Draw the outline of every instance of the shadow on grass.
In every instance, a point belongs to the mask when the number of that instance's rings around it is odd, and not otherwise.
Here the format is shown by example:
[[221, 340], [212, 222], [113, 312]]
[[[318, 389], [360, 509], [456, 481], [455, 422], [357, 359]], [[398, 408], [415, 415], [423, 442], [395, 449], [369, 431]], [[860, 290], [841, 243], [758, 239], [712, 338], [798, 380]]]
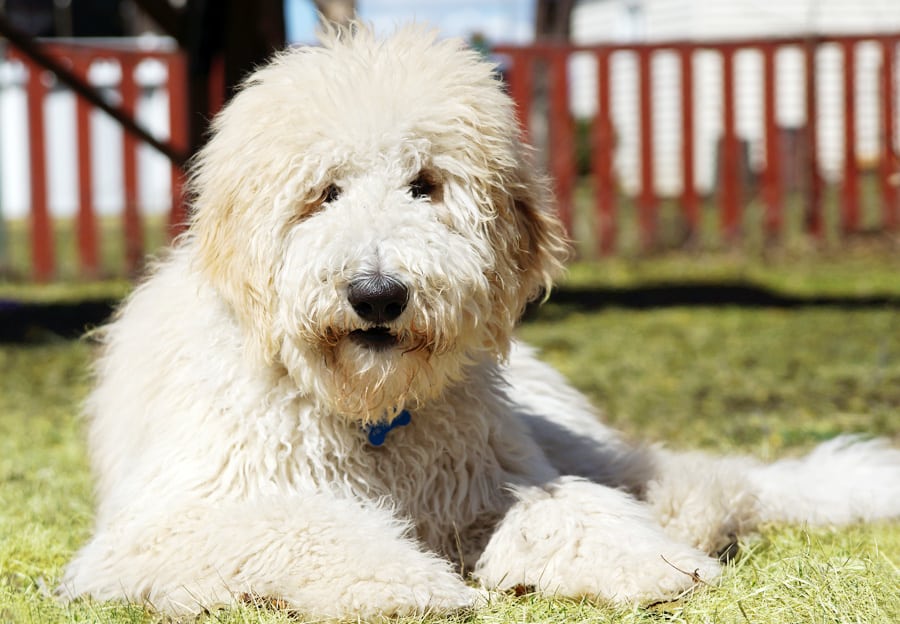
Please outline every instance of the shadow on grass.
[[[805, 296], [789, 294], [744, 282], [721, 282], [717, 283], [670, 283], [621, 288], [603, 287], [563, 287], [554, 289], [548, 301], [553, 307], [552, 315], [557, 317], [568, 313], [597, 311], [608, 308], [645, 309], [699, 306], [707, 307], [728, 306], [767, 308], [831, 307], [846, 309], [900, 308], [900, 295], [852, 296]], [[71, 302], [50, 303], [24, 302], [11, 299], [0, 299], [0, 343], [34, 343], [60, 339], [73, 339], [102, 324], [108, 319], [117, 304], [117, 299], [103, 298]], [[536, 318], [539, 304], [531, 304], [525, 314], [525, 320]]]
[[61, 339], [72, 339], [80, 337], [87, 331], [100, 325], [108, 319], [118, 301], [111, 299], [101, 299], [60, 303], [39, 303], [0, 299], [0, 343], [38, 343]]
[[712, 283], [687, 282], [683, 283], [647, 284], [634, 287], [564, 287], [554, 290], [548, 300], [552, 303], [585, 311], [612, 307], [633, 308], [637, 309], [688, 306], [703, 306], [707, 307], [726, 306], [789, 308], [816, 306], [845, 308], [900, 307], [900, 295], [799, 295], [786, 293], [750, 283], [737, 281], [723, 282]]

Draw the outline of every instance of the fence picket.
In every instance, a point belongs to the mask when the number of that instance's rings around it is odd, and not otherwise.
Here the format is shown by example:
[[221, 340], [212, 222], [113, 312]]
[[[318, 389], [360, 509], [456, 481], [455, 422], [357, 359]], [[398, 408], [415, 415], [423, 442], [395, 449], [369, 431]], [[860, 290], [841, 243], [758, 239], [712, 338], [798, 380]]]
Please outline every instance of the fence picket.
[[857, 231], [860, 225], [859, 184], [856, 145], [857, 129], [856, 118], [855, 63], [856, 58], [855, 49], [856, 41], [847, 39], [841, 42], [843, 53], [844, 161], [844, 166], [842, 192], [842, 214], [841, 221], [843, 234]]
[[[90, 104], [81, 97], [76, 97], [76, 133], [78, 168], [78, 195], [77, 232], [79, 257], [82, 274], [87, 277], [96, 277], [99, 271], [99, 260], [96, 218], [93, 207], [93, 179]], [[86, 80], [91, 62], [90, 57], [78, 54], [75, 58], [74, 69], [77, 74]]]
[[897, 153], [894, 115], [896, 110], [896, 90], [895, 57], [900, 39], [890, 39], [882, 42], [881, 90], [882, 133], [881, 142], [882, 148], [880, 172], [881, 192], [883, 205], [882, 216], [885, 228], [890, 231], [896, 231], [900, 217], [900, 205], [898, 205], [898, 184], [900, 184], [900, 160]]
[[693, 68], [694, 50], [693, 46], [681, 46], [679, 50], [681, 77], [681, 120], [682, 128], [681, 137], [682, 183], [681, 201], [687, 232], [687, 241], [692, 244], [696, 242], [699, 235], [700, 225], [700, 206], [699, 197], [696, 189], [695, 170], [695, 141], [694, 72]]
[[55, 272], [55, 250], [51, 221], [48, 208], [44, 103], [47, 89], [42, 68], [23, 58], [28, 71], [28, 77], [26, 87], [28, 102], [28, 128], [31, 204], [31, 251], [33, 275], [36, 281], [43, 282], [50, 280]]

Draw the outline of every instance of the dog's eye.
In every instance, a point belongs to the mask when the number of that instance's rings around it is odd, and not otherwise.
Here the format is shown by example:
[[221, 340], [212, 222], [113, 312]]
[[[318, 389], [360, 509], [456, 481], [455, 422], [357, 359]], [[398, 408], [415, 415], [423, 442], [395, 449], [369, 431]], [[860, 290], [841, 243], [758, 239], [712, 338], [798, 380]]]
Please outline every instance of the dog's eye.
[[437, 189], [437, 185], [430, 176], [423, 172], [422, 171], [409, 185], [409, 189], [412, 197], [416, 199], [433, 198], [434, 195]]
[[318, 203], [323, 204], [327, 204], [332, 202], [336, 200], [340, 197], [342, 191], [338, 186], [334, 184], [329, 184], [325, 189], [321, 195]]

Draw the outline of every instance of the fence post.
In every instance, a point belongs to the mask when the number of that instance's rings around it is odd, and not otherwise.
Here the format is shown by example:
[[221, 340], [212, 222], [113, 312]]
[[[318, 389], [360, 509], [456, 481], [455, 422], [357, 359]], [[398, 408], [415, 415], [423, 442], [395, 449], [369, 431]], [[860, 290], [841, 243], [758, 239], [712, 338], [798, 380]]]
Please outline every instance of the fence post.
[[763, 174], [763, 182], [766, 207], [764, 226], [767, 241], [772, 242], [781, 234], [783, 219], [783, 192], [781, 164], [781, 139], [776, 117], [777, 87], [775, 57], [777, 48], [773, 45], [765, 45], [762, 50], [764, 66], [763, 70], [765, 153], [766, 164]]
[[700, 211], [699, 200], [696, 188], [694, 154], [694, 134], [695, 130], [694, 115], [694, 75], [693, 66], [694, 50], [693, 46], [680, 46], [678, 50], [680, 59], [681, 81], [681, 112], [682, 134], [681, 154], [682, 158], [682, 188], [681, 201], [688, 233], [688, 241], [692, 243], [697, 241], [700, 228]]
[[28, 72], [27, 90], [29, 155], [31, 198], [31, 252], [34, 278], [41, 283], [47, 281], [52, 277], [55, 267], [55, 260], [53, 236], [48, 206], [45, 149], [44, 102], [47, 91], [42, 68], [25, 57], [24, 59]]
[[511, 67], [505, 72], [510, 95], [516, 105], [518, 120], [520, 124], [523, 140], [527, 142], [530, 140], [530, 125], [531, 103], [533, 95], [533, 58], [527, 50], [518, 49], [509, 52], [512, 62]]
[[[3, 168], [3, 161], [2, 150], [0, 150], [0, 273], [5, 272], [7, 268], [7, 264], [9, 260], [8, 251], [8, 237], [6, 229], [7, 225], [4, 216], [4, 212], [5, 208], [3, 200], [3, 178], [2, 174]], [[7, 45], [3, 41], [0, 45], [0, 62], [6, 60], [7, 56]], [[4, 84], [0, 83], [0, 98], [3, 97]]]
[[734, 67], [735, 59], [735, 48], [730, 46], [722, 49], [723, 75], [723, 138], [721, 161], [721, 190], [720, 194], [721, 208], [721, 230], [724, 243], [734, 243], [740, 234], [740, 198], [741, 194], [740, 173], [740, 145], [736, 132]]
[[887, 39], [882, 42], [881, 100], [882, 120], [882, 149], [880, 173], [883, 208], [883, 226], [890, 231], [896, 231], [900, 219], [897, 186], [900, 181], [900, 160], [897, 156], [896, 148], [895, 123], [894, 117], [896, 108], [895, 90], [895, 55], [899, 39]]
[[822, 215], [822, 180], [819, 173], [818, 150], [818, 118], [816, 56], [819, 41], [811, 37], [807, 41], [805, 48], [806, 114], [807, 124], [807, 146], [806, 150], [808, 179], [806, 188], [807, 198], [805, 221], [807, 231], [815, 237], [821, 240], [824, 236], [824, 225]]
[[568, 51], [565, 47], [551, 50], [550, 59], [550, 109], [549, 154], [551, 170], [555, 181], [556, 195], [560, 218], [571, 237], [573, 230], [573, 194], [575, 161], [574, 155], [573, 124], [569, 108], [568, 87]]
[[[77, 227], [78, 247], [82, 273], [87, 276], [95, 277], [99, 271], [97, 229], [93, 205], [92, 157], [90, 103], [75, 93], [76, 107], [76, 129], [79, 200], [77, 219]], [[74, 58], [74, 70], [82, 79], [87, 80], [92, 58], [86, 55], [75, 53]]]
[[653, 141], [652, 78], [652, 49], [646, 46], [642, 46], [638, 48], [639, 68], [639, 103], [640, 125], [641, 181], [641, 189], [638, 201], [639, 209], [639, 220], [641, 244], [643, 250], [648, 251], [652, 249], [656, 241], [656, 199], [654, 185]]
[[855, 75], [855, 42], [851, 40], [843, 40], [841, 44], [843, 52], [844, 140], [844, 165], [842, 195], [842, 229], [845, 234], [858, 230], [860, 225], [860, 215], [858, 170], [856, 156], [856, 97], [855, 88], [856, 84]]
[[596, 223], [596, 239], [600, 253], [604, 255], [611, 254], [615, 249], [617, 234], [616, 203], [616, 190], [613, 172], [613, 152], [615, 144], [615, 137], [611, 118], [610, 63], [611, 51], [607, 48], [600, 48], [597, 57], [597, 112], [592, 128], [592, 162], [593, 168]]
[[[141, 220], [138, 204], [139, 200], [137, 172], [137, 139], [129, 132], [123, 130], [123, 178], [124, 192], [123, 231], [125, 243], [125, 259], [127, 271], [131, 273], [136, 272], [142, 260], [143, 252], [143, 236]], [[132, 53], [125, 53], [120, 57], [121, 71], [120, 91], [123, 111], [132, 118], [136, 118], [137, 87], [134, 77], [136, 63]]]

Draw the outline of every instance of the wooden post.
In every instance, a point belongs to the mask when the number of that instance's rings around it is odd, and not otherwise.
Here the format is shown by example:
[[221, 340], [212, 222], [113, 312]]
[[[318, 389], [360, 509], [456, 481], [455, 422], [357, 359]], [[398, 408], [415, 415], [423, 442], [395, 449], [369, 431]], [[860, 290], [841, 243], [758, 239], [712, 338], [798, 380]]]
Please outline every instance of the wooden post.
[[736, 132], [734, 67], [735, 53], [734, 47], [727, 47], [722, 50], [723, 74], [723, 135], [720, 172], [721, 231], [724, 243], [734, 242], [740, 236], [740, 199], [741, 193], [740, 170], [740, 145]]
[[568, 89], [568, 51], [565, 47], [551, 51], [550, 63], [550, 145], [549, 154], [551, 171], [556, 184], [556, 196], [560, 218], [571, 236], [573, 230], [573, 190], [575, 178], [575, 167], [573, 125], [569, 108]]
[[[123, 132], [123, 179], [124, 191], [123, 232], [125, 243], [125, 255], [126, 269], [132, 274], [140, 268], [143, 256], [143, 231], [139, 206], [138, 176], [137, 167], [137, 140], [131, 133]], [[122, 76], [120, 86], [120, 92], [122, 100], [122, 108], [131, 118], [135, 117], [138, 94], [134, 78], [135, 58], [130, 54], [124, 54], [120, 58]]]
[[807, 231], [815, 237], [821, 240], [824, 236], [824, 224], [822, 216], [822, 180], [819, 174], [818, 149], [818, 121], [816, 55], [818, 44], [815, 39], [808, 39], [805, 51], [806, 108], [807, 130], [807, 148], [806, 148], [808, 179], [806, 191], [807, 196], [806, 215], [805, 219]]
[[[99, 271], [98, 235], [96, 219], [93, 204], [93, 179], [91, 129], [91, 104], [82, 97], [76, 95], [77, 158], [78, 176], [78, 194], [77, 233], [79, 256], [82, 274], [89, 277], [95, 277]], [[86, 81], [92, 60], [90, 56], [83, 54], [75, 55], [74, 69], [81, 78]]]
[[592, 149], [596, 222], [596, 238], [601, 255], [608, 255], [614, 252], [617, 238], [616, 199], [616, 190], [613, 172], [613, 159], [615, 139], [611, 115], [610, 49], [604, 48], [599, 51], [597, 58], [597, 96], [598, 106], [592, 129]]
[[681, 105], [682, 139], [681, 149], [682, 165], [682, 191], [681, 200], [683, 212], [688, 231], [689, 241], [695, 241], [700, 231], [700, 212], [699, 199], [696, 189], [694, 153], [694, 135], [695, 131], [694, 112], [694, 77], [693, 66], [694, 48], [690, 46], [679, 47], [679, 53], [681, 72]]
[[26, 58], [25, 63], [28, 70], [27, 93], [29, 153], [31, 197], [31, 250], [33, 274], [36, 281], [45, 282], [50, 280], [55, 270], [55, 255], [53, 235], [48, 206], [45, 149], [44, 102], [47, 88], [43, 81], [44, 70], [37, 64]]
[[896, 146], [896, 126], [894, 117], [896, 108], [895, 87], [896, 83], [895, 64], [895, 55], [899, 39], [889, 39], [882, 43], [881, 99], [882, 121], [882, 149], [880, 175], [883, 210], [882, 217], [884, 227], [890, 231], [896, 231], [900, 220], [897, 185], [900, 181], [900, 160], [897, 155]]
[[767, 240], [772, 241], [780, 237], [783, 221], [783, 184], [781, 172], [781, 154], [780, 135], [776, 117], [776, 105], [777, 101], [776, 86], [777, 85], [775, 59], [776, 49], [775, 45], [767, 45], [762, 48], [764, 65], [763, 77], [764, 103], [764, 114], [766, 167], [763, 173], [763, 194], [766, 206], [764, 229]]
[[642, 249], [649, 252], [655, 244], [656, 234], [657, 205], [654, 185], [655, 180], [654, 171], [652, 92], [652, 50], [647, 47], [640, 47], [638, 51], [639, 67], [639, 104], [640, 126], [641, 182], [641, 189], [638, 201], [640, 236]]
[[844, 165], [842, 193], [842, 229], [845, 234], [858, 230], [860, 226], [860, 214], [858, 170], [856, 158], [856, 117], [855, 44], [854, 40], [843, 40], [841, 44], [844, 52], [843, 65], [844, 117]]
[[512, 59], [512, 66], [507, 72], [507, 78], [510, 94], [517, 107], [518, 118], [522, 131], [523, 140], [528, 142], [530, 135], [530, 122], [531, 106], [533, 95], [533, 56], [526, 50], [517, 50], [510, 55]]

